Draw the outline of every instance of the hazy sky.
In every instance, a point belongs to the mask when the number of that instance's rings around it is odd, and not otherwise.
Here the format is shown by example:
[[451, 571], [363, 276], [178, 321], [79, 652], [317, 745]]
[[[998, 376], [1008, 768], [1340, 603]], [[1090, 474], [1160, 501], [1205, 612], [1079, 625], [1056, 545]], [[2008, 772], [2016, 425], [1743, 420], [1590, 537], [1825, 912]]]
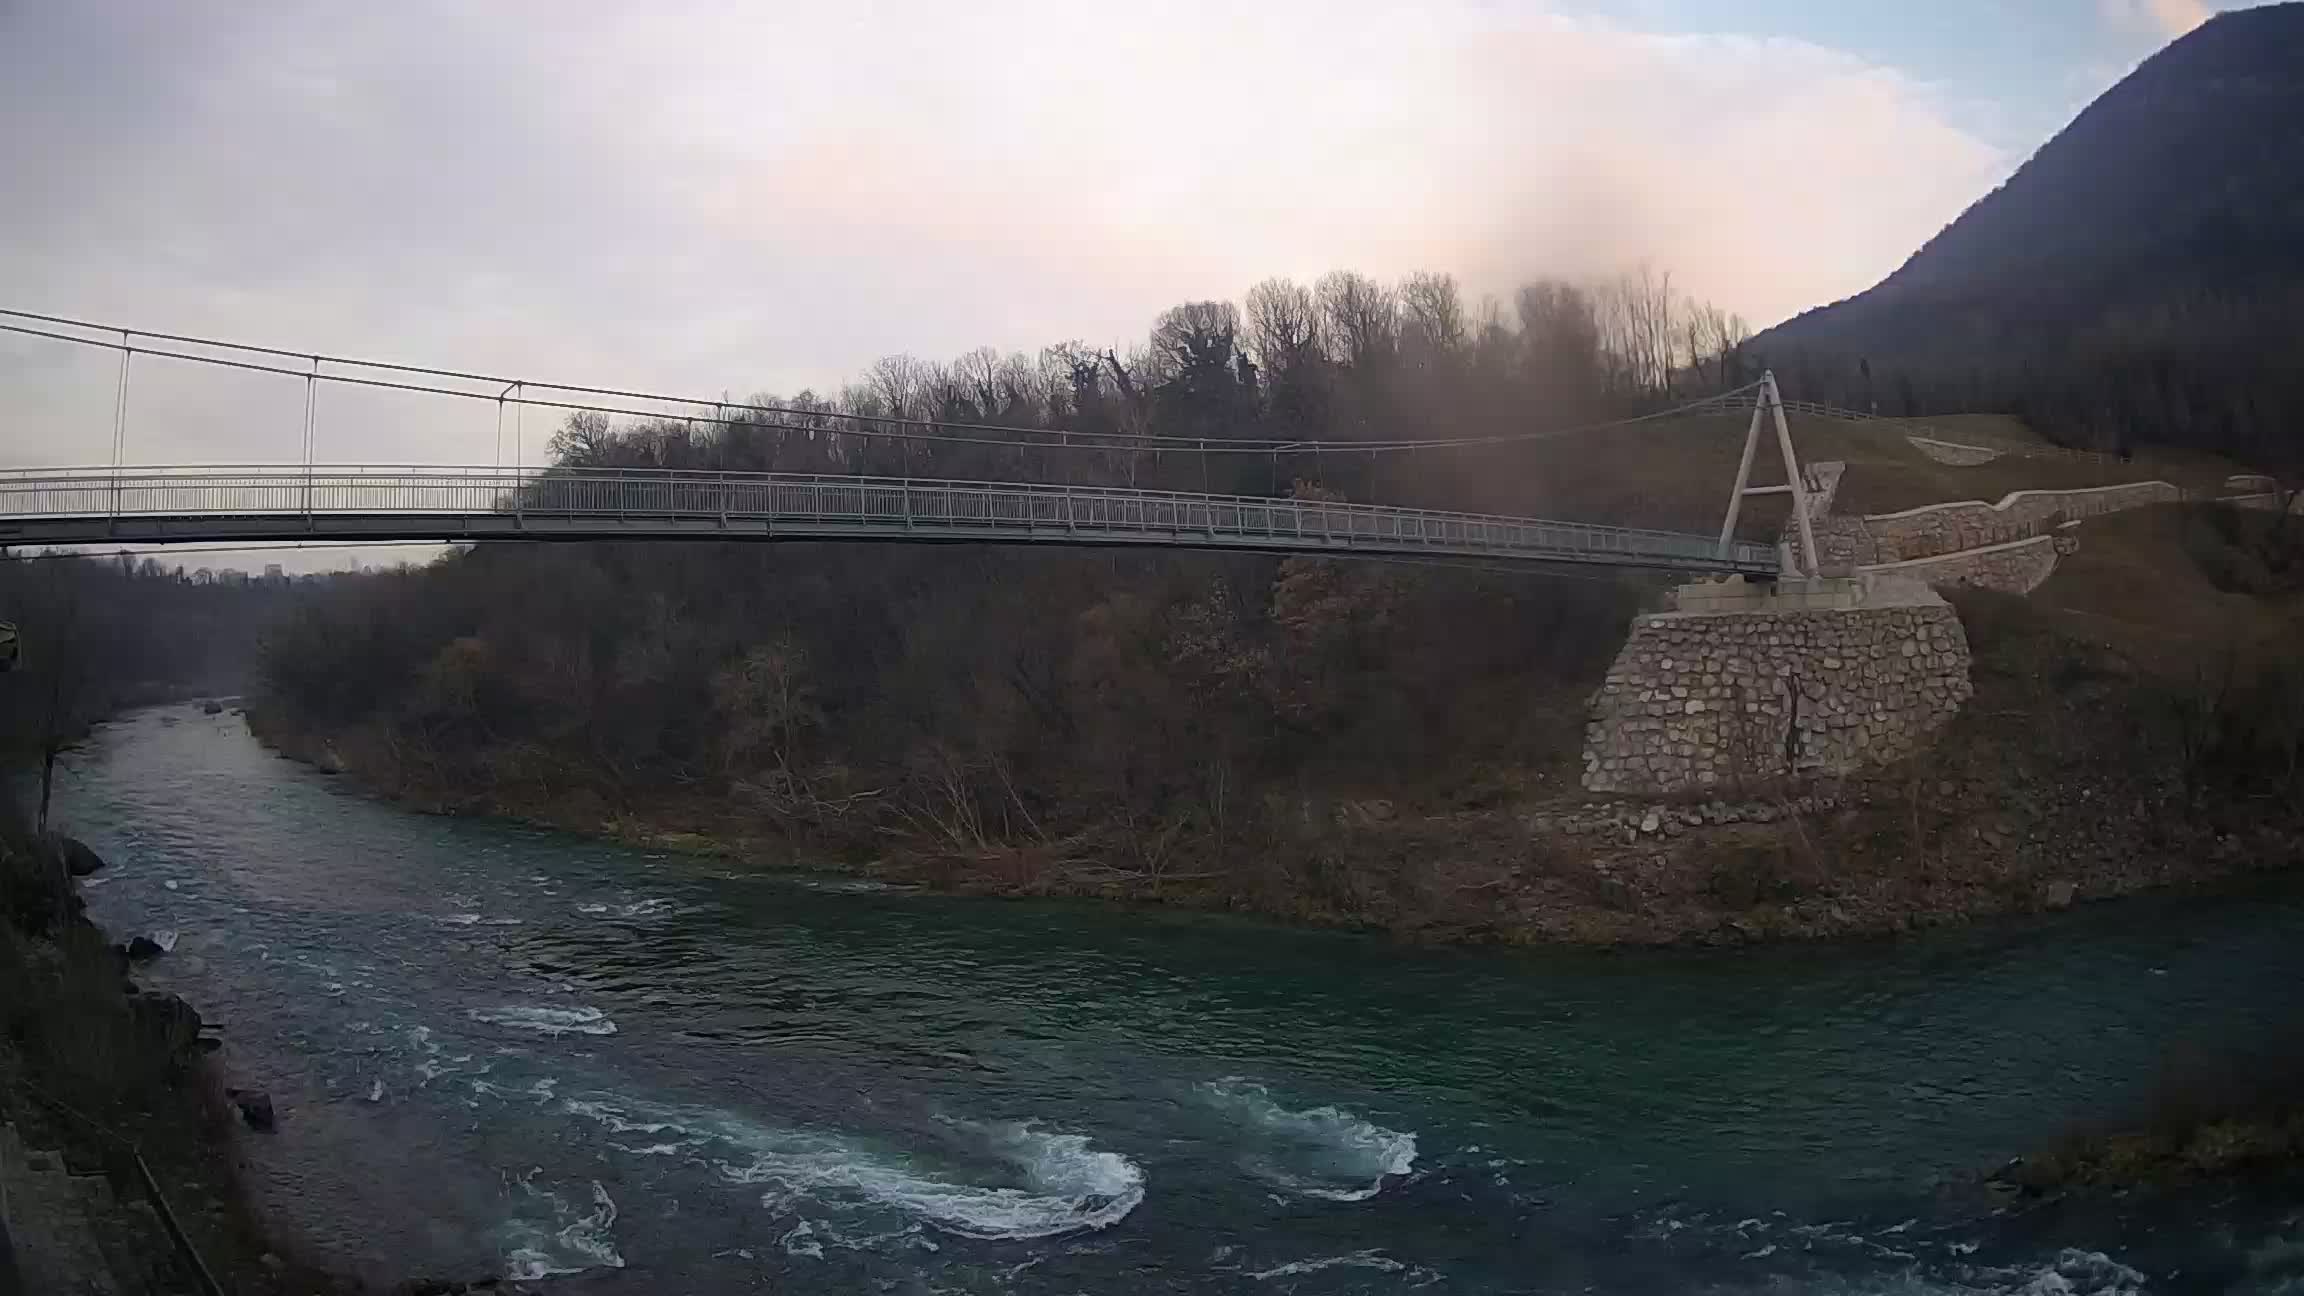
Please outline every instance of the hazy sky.
[[[2093, 95], [2208, 10], [2195, 0], [1518, 0], [1193, 2], [851, 0], [836, 4], [170, 0], [0, 0], [0, 305], [325, 350], [622, 385], [744, 394], [831, 385], [889, 351], [943, 358], [978, 344], [1027, 349], [1070, 337], [1125, 346], [1169, 303], [1238, 295], [1259, 277], [1353, 267], [1384, 277], [1431, 267], [1500, 292], [1530, 273], [1599, 273], [1645, 258], [1760, 325], [1868, 286], [2004, 175]], [[147, 462], [295, 458], [301, 393], [277, 381], [197, 378], [139, 369], [129, 455]], [[0, 464], [102, 461], [110, 441], [110, 360], [0, 339]], [[427, 418], [377, 399], [323, 411], [322, 460], [487, 462], [492, 419], [483, 411]]]

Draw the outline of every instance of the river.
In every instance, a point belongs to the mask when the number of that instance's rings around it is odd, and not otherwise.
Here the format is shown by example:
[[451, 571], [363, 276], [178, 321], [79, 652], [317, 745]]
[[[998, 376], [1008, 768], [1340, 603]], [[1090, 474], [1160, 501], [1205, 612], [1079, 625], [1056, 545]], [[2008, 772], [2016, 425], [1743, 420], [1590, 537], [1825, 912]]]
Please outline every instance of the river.
[[140, 974], [222, 1022], [228, 1071], [274, 1095], [278, 1132], [245, 1137], [259, 1204], [315, 1258], [382, 1277], [505, 1273], [583, 1291], [896, 1293], [1943, 1291], [2097, 1292], [2274, 1289], [2304, 1250], [2281, 1202], [2225, 1192], [2087, 1209], [2017, 1211], [1965, 1181], [2073, 1123], [2134, 1113], [2172, 1051], [2214, 1051], [2289, 1024], [2304, 963], [2304, 904], [2292, 898], [2142, 900], [1922, 937], [1736, 951], [1609, 953], [1419, 949], [1360, 934], [1293, 930], [1228, 918], [910, 894], [837, 879], [736, 874], [717, 861], [617, 847], [506, 823], [415, 816], [262, 750], [237, 717], [173, 706], [107, 724], [59, 782], [60, 818], [114, 863], [87, 890], [94, 916], [116, 933], [172, 931], [173, 950]]

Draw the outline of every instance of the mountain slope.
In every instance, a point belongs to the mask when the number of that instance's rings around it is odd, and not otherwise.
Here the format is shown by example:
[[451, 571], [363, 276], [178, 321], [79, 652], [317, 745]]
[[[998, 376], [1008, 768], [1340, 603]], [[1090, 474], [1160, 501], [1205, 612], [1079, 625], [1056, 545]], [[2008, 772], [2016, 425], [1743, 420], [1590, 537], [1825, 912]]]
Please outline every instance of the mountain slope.
[[2014, 175], [1867, 293], [1802, 315], [1757, 337], [1751, 348], [1802, 395], [1875, 404], [1886, 414], [2012, 407], [2059, 440], [2117, 449], [2144, 441], [2199, 446], [2284, 465], [2304, 456], [2304, 2], [2222, 14], [2160, 52], [2096, 101]]

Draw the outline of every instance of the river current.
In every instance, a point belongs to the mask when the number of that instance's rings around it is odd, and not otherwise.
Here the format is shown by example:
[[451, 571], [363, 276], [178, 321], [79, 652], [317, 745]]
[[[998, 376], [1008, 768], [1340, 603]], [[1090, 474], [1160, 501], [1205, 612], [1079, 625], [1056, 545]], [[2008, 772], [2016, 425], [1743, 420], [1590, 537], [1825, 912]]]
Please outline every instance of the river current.
[[512, 824], [415, 816], [262, 750], [237, 717], [172, 706], [107, 724], [60, 782], [59, 817], [113, 863], [87, 890], [94, 916], [117, 935], [159, 931], [172, 950], [140, 974], [222, 1023], [229, 1074], [274, 1096], [279, 1130], [244, 1138], [262, 1208], [317, 1259], [384, 1278], [500, 1273], [561, 1290], [655, 1292], [1135, 1293], [1142, 1292], [2100, 1292], [2304, 1289], [2304, 1228], [2267, 1189], [2028, 1210], [1974, 1187], [1974, 1173], [2074, 1125], [2136, 1114], [2171, 1055], [2222, 1051], [2288, 1025], [2304, 963], [2304, 902], [2286, 896], [2129, 902], [1921, 937], [1736, 951], [1610, 953], [1419, 949], [1368, 936], [1080, 904], [949, 899], [833, 878], [747, 875], [710, 860], [629, 849]]

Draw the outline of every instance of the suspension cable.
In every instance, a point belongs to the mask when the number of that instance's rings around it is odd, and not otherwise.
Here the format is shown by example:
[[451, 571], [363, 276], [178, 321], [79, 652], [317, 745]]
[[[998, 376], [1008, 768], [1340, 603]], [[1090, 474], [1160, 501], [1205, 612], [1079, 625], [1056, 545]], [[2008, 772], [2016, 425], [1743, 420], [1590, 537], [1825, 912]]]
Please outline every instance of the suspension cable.
[[[1, 322], [0, 332], [254, 372], [306, 377], [308, 370], [146, 346], [132, 347], [126, 338], [143, 338], [435, 378], [506, 384], [515, 405], [646, 419], [675, 418], [661, 410], [525, 396], [527, 386], [548, 391], [714, 409], [713, 417], [687, 416], [722, 428], [739, 426], [893, 440], [1014, 447], [1022, 436], [1031, 444], [1104, 453], [1168, 449], [1201, 451], [1214, 454], [1337, 453], [1394, 453], [1518, 444], [1699, 414], [1737, 411], [1760, 386], [1757, 382], [1661, 411], [1558, 429], [1468, 437], [1374, 441], [1243, 439], [1207, 444], [1197, 437], [913, 419], [545, 382], [235, 343], [198, 337], [101, 326], [69, 318], [0, 308], [0, 316], [121, 333], [121, 343]], [[319, 375], [320, 381], [473, 400], [506, 398], [454, 387], [332, 373]], [[950, 431], [1006, 434], [996, 437], [953, 436]]]

